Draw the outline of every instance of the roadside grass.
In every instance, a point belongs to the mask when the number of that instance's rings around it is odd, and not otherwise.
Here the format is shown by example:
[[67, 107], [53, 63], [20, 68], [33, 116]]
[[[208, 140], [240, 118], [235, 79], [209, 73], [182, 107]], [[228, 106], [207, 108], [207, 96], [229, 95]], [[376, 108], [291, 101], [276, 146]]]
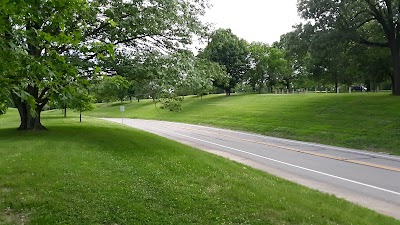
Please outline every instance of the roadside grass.
[[[79, 123], [76, 114], [64, 119], [57, 111], [43, 113], [43, 122], [50, 130], [42, 132], [20, 132], [15, 130], [18, 124], [17, 111], [12, 109], [0, 118], [0, 224], [203, 224], [387, 224], [400, 224], [400, 221], [390, 218], [335, 197], [315, 191], [226, 159], [206, 153], [154, 135], [116, 124], [85, 117], [83, 123]], [[218, 97], [210, 96], [210, 100]]]
[[[354, 93], [352, 94], [311, 94], [289, 95], [270, 95], [246, 94], [227, 97], [223, 95], [213, 95], [205, 96], [202, 100], [193, 96], [186, 97], [182, 105], [184, 110], [178, 113], [165, 110], [157, 110], [149, 99], [139, 102], [125, 103], [126, 110], [124, 113], [124, 117], [175, 121], [198, 124], [203, 124], [251, 132], [273, 136], [332, 145], [400, 155], [400, 98], [386, 93]], [[96, 117], [121, 117], [119, 110], [119, 104], [99, 104], [97, 109], [87, 114]]]

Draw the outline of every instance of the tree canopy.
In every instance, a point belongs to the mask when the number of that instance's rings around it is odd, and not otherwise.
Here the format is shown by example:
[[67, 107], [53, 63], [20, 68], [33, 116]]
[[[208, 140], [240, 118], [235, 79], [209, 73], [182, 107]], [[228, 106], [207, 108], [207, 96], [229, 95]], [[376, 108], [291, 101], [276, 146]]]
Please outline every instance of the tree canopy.
[[206, 29], [198, 18], [203, 15], [208, 4], [206, 0], [193, 1], [181, 0], [140, 0], [136, 1], [116, 0], [67, 0], [52, 1], [40, 0], [6, 0], [0, 2], [0, 56], [3, 62], [0, 68], [0, 84], [6, 88], [19, 112], [21, 120], [20, 130], [45, 129], [40, 122], [40, 114], [42, 109], [53, 95], [71, 82], [83, 82], [108, 72], [102, 62], [115, 55], [115, 50], [145, 57], [145, 52], [154, 51], [170, 53], [182, 48], [191, 43], [191, 39], [194, 35], [203, 36]]
[[234, 35], [230, 29], [217, 29], [211, 36], [208, 44], [204, 50], [200, 53], [200, 57], [206, 58], [213, 62], [215, 62], [225, 67], [229, 80], [227, 85], [217, 85], [224, 90], [225, 90], [226, 94], [230, 96], [231, 91], [239, 82], [243, 81], [244, 75], [249, 69], [249, 65], [248, 60], [249, 52], [248, 45], [246, 41]]
[[314, 21], [315, 32], [323, 32], [333, 30], [339, 31], [341, 35], [348, 40], [357, 43], [373, 47], [378, 47], [389, 48], [391, 53], [391, 59], [393, 67], [392, 83], [393, 95], [400, 95], [400, 16], [400, 5], [398, 0], [350, 0], [346, 1], [312, 0], [298, 0], [298, 9], [303, 18]]

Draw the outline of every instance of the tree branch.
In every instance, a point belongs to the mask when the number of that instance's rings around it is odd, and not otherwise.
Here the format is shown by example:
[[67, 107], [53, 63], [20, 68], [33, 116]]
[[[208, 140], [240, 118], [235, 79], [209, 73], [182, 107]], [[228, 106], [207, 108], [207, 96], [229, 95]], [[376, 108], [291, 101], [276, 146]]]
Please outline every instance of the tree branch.
[[370, 46], [379, 47], [389, 47], [389, 43], [384, 43], [372, 42], [367, 40], [363, 38], [360, 38], [358, 41], [359, 43]]
[[45, 87], [41, 92], [38, 99], [40, 100], [41, 99], [45, 96], [50, 89], [49, 87]]
[[382, 14], [370, 0], [364, 0], [367, 4], [372, 12], [376, 20], [380, 23], [388, 38], [390, 38], [391, 31], [390, 28], [386, 22]]

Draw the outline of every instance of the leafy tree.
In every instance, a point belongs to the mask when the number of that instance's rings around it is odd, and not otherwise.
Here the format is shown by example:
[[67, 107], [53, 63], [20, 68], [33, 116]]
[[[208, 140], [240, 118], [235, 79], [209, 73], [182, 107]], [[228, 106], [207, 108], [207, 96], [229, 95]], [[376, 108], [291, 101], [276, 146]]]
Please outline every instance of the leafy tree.
[[217, 63], [225, 67], [229, 80], [227, 85], [223, 84], [216, 84], [219, 88], [223, 88], [228, 96], [230, 94], [232, 90], [238, 83], [243, 81], [244, 75], [249, 69], [249, 65], [248, 58], [249, 54], [248, 45], [246, 41], [235, 36], [230, 29], [219, 29], [212, 34], [209, 42], [205, 49], [200, 53], [200, 57], [204, 58]]
[[82, 112], [87, 111], [94, 109], [94, 105], [95, 99], [93, 95], [89, 94], [88, 90], [83, 88], [77, 88], [73, 94], [71, 101], [71, 108], [80, 113], [80, 122], [82, 122]]
[[400, 25], [400, 17], [398, 16], [400, 11], [400, 3], [396, 0], [360, 0], [338, 1], [300, 0], [298, 2], [298, 9], [304, 19], [312, 19], [315, 23], [316, 32], [328, 30], [337, 30], [343, 36], [355, 42], [371, 46], [389, 48], [391, 53], [391, 59], [393, 66], [393, 95], [400, 95]]
[[250, 69], [247, 71], [246, 76], [248, 80], [254, 91], [258, 90], [260, 94], [267, 82], [274, 80], [268, 72], [268, 62], [269, 54], [268, 56], [269, 47], [267, 44], [261, 43], [251, 43], [249, 48], [250, 54], [249, 58], [250, 64]]
[[314, 34], [314, 28], [309, 24], [299, 24], [294, 27], [293, 31], [287, 33], [282, 35], [279, 42], [274, 43], [274, 47], [281, 49], [285, 52], [285, 58], [289, 61], [292, 66], [293, 72], [294, 77], [295, 75], [295, 82], [298, 86], [307, 88], [311, 86], [315, 86], [313, 83], [313, 78], [311, 73], [313, 65], [312, 61], [311, 50], [310, 50], [312, 42], [312, 34]]
[[286, 82], [290, 83], [290, 80], [286, 78], [291, 72], [289, 63], [284, 57], [285, 55], [283, 51], [277, 48], [269, 46], [263, 43], [251, 43], [250, 46], [250, 53], [249, 57], [250, 63], [250, 69], [247, 73], [248, 80], [252, 87], [254, 91], [261, 93], [264, 87], [268, 85], [272, 88], [272, 86], [276, 84], [276, 82], [280, 80], [282, 81], [286, 79], [289, 80]]
[[208, 61], [200, 58], [196, 58], [195, 61], [194, 69], [185, 81], [190, 85], [190, 89], [193, 93], [202, 98], [203, 94], [208, 94], [214, 89], [214, 85], [222, 86], [226, 86], [228, 82], [228, 78], [224, 69], [219, 64]]
[[125, 98], [126, 97], [127, 97], [130, 86], [130, 82], [123, 77], [119, 75], [115, 75], [117, 76], [107, 77], [108, 76], [103, 77], [101, 81], [99, 83], [95, 85], [96, 87], [97, 100], [108, 102], [112, 102], [118, 99], [122, 103]]
[[383, 48], [378, 49], [365, 46], [360, 46], [349, 53], [350, 56], [353, 60], [354, 64], [352, 72], [357, 75], [357, 81], [363, 81], [358, 83], [365, 83], [368, 91], [375, 89], [379, 86], [379, 84], [388, 80], [391, 81], [393, 68], [392, 69], [391, 57], [389, 49]]
[[57, 1], [37, 0], [19, 0], [11, 1], [5, 0], [0, 2], [0, 34], [1, 56], [6, 65], [1, 66], [0, 79], [7, 82], [6, 88], [19, 111], [21, 122], [19, 129], [24, 130], [33, 129], [37, 130], [46, 129], [41, 125], [40, 114], [43, 108], [58, 89], [65, 87], [77, 80], [91, 79], [102, 71], [108, 73], [102, 66], [101, 62], [114, 55], [115, 49], [124, 49], [136, 53], [154, 50], [165, 52], [172, 52], [190, 43], [193, 35], [204, 35], [203, 26], [199, 19], [207, 6], [207, 2], [202, 0], [192, 2], [184, 0], [169, 1], [161, 0], [140, 0], [136, 1], [114, 0], [95, 1], [83, 0], [61, 0]]
[[64, 117], [67, 117], [67, 109], [70, 108], [71, 103], [72, 99], [72, 89], [71, 87], [67, 87], [61, 90], [58, 90], [58, 93], [51, 96], [51, 98], [49, 102], [50, 107], [58, 108], [63, 110]]
[[184, 57], [184, 59], [187, 65], [186, 65], [183, 71], [185, 73], [183, 79], [179, 82], [178, 87], [178, 92], [186, 94], [194, 94], [198, 96], [202, 99], [202, 96], [211, 92], [214, 88], [214, 84], [226, 85], [228, 80], [225, 72], [223, 68], [217, 63], [212, 62], [206, 59], [195, 57], [191, 54]]

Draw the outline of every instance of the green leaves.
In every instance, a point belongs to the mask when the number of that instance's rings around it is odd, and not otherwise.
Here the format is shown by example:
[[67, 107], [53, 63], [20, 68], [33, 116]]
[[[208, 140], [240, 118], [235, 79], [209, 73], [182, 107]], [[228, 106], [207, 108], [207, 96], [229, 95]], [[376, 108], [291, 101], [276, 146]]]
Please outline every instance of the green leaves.
[[[19, 0], [11, 1], [5, 0], [0, 2], [0, 59], [3, 63], [0, 67], [0, 81], [3, 89], [3, 82], [8, 91], [19, 97], [18, 102], [25, 106], [29, 104], [29, 109], [41, 109], [50, 98], [57, 98], [64, 88], [70, 85], [81, 84], [85, 86], [99, 75], [115, 75], [115, 68], [108, 67], [107, 61], [115, 59], [116, 50], [130, 60], [132, 55], [140, 56], [139, 63], [146, 62], [147, 53], [155, 51], [158, 56], [164, 55], [186, 47], [190, 43], [193, 36], [204, 36], [205, 28], [199, 18], [204, 12], [207, 0], [188, 1], [184, 0], [137, 0], [133, 1], [117, 0], [92, 1], [84, 0]], [[157, 63], [157, 68], [163, 68], [162, 76], [174, 73], [174, 67], [169, 65], [164, 68]], [[161, 80], [161, 72], [153, 68], [151, 73], [156, 77], [157, 82]], [[119, 88], [119, 98], [123, 99], [122, 95], [126, 92], [125, 88]], [[14, 90], [21, 90], [27, 94], [22, 95]], [[124, 74], [129, 70], [126, 66], [123, 70]], [[167, 63], [159, 56], [160, 61]], [[150, 73], [150, 69], [143, 72]]]
[[244, 74], [248, 71], [248, 57], [249, 53], [246, 41], [239, 38], [231, 32], [231, 30], [220, 29], [211, 34], [211, 40], [207, 46], [201, 54], [200, 52], [200, 57], [207, 59], [220, 65], [225, 67], [229, 80], [228, 85], [219, 87], [222, 88], [229, 94], [231, 90], [237, 83], [242, 82]]

